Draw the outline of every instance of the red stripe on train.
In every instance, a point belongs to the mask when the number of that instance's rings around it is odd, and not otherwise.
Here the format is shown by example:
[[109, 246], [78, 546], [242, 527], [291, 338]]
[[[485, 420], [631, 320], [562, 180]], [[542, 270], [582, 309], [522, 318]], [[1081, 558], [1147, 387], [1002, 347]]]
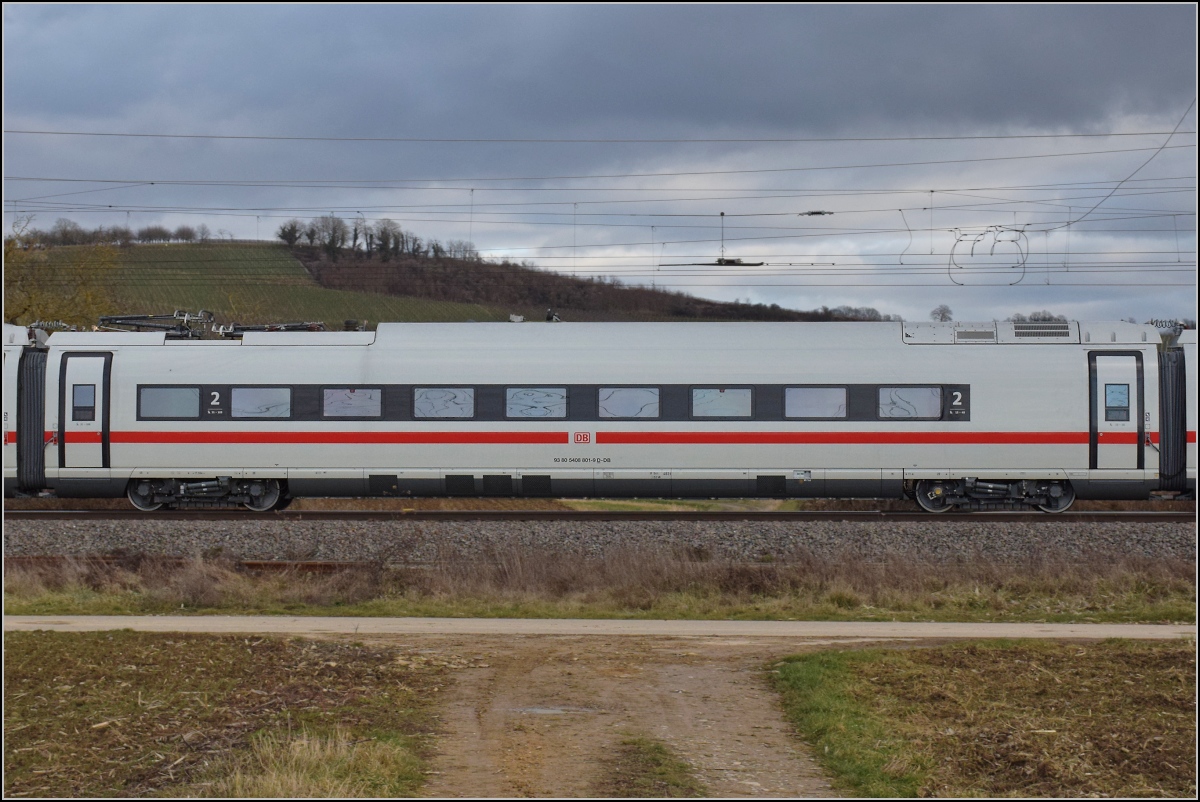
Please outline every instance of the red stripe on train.
[[[73, 444], [102, 444], [103, 441], [101, 432], [83, 431], [65, 432], [65, 442]], [[54, 433], [46, 433], [50, 436], [46, 438], [48, 442], [52, 437]]]
[[569, 442], [568, 432], [288, 432], [128, 432], [112, 432], [111, 443], [162, 444], [412, 444], [564, 444]]
[[[1086, 444], [1089, 436], [1084, 432], [1033, 432], [922, 433], [836, 432], [596, 432], [595, 442], [599, 444], [782, 444], [786, 445], [851, 444], [885, 445], [894, 444]], [[558, 444], [570, 442], [567, 432], [200, 432], [114, 432], [109, 439], [113, 443], [158, 444], [210, 444], [231, 443], [254, 444]], [[1137, 445], [1136, 433], [1099, 433], [1098, 442], [1107, 445]], [[98, 444], [103, 441], [100, 432], [67, 432], [66, 443]], [[17, 443], [17, 431], [5, 431], [4, 445]], [[1197, 431], [1186, 432], [1187, 443], [1197, 443]], [[1149, 432], [1150, 443], [1160, 443], [1159, 432]], [[48, 431], [43, 435], [47, 444], [55, 437], [55, 432]]]
[[[831, 444], [840, 445], [863, 444], [871, 445], [916, 444], [946, 445], [951, 444], [1088, 444], [1088, 432], [596, 432], [596, 442], [602, 444], [769, 444], [804, 445]], [[1131, 434], [1132, 442], [1136, 444], [1136, 434]]]

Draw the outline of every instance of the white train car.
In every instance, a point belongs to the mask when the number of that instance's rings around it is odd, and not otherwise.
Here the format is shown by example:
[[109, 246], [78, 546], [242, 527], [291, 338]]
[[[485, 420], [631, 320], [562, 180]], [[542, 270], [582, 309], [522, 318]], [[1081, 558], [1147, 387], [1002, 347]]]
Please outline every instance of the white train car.
[[137, 508], [242, 504], [254, 510], [272, 509], [297, 496], [912, 497], [926, 510], [1039, 508], [1061, 512], [1077, 498], [1144, 499], [1157, 489], [1194, 493], [1196, 472], [1196, 332], [1183, 332], [1175, 348], [1164, 349], [1156, 328], [1126, 323], [1000, 323], [380, 324], [376, 332], [248, 333], [240, 340], [172, 340], [159, 333], [55, 333], [38, 344], [23, 327], [4, 327], [4, 494], [50, 494], [78, 497], [127, 496]]

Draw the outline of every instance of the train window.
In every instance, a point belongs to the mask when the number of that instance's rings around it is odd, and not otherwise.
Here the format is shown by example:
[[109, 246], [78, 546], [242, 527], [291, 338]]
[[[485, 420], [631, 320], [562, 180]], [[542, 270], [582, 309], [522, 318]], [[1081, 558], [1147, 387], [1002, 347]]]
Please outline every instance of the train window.
[[232, 387], [231, 392], [231, 413], [233, 418], [289, 418], [291, 414], [291, 388], [283, 387]]
[[72, 402], [72, 421], [95, 421], [95, 384], [81, 385], [73, 385]]
[[942, 387], [924, 387], [880, 387], [878, 391], [878, 417], [882, 419], [940, 419], [942, 411]]
[[1105, 421], [1130, 421], [1129, 384], [1105, 384]]
[[692, 416], [699, 417], [749, 418], [752, 414], [752, 390], [748, 388], [692, 388]]
[[139, 418], [150, 418], [195, 419], [199, 417], [200, 391], [199, 387], [141, 387], [139, 391]]
[[612, 388], [600, 387], [599, 392], [599, 418], [658, 418], [660, 414], [660, 389], [655, 387], [630, 387]]
[[471, 418], [475, 416], [473, 388], [419, 388], [414, 388], [414, 398], [413, 417], [418, 418]]
[[506, 416], [510, 418], [565, 418], [567, 413], [567, 399], [566, 388], [538, 387], [534, 388], [506, 388]]
[[848, 405], [847, 388], [843, 387], [790, 387], [785, 389], [785, 418], [846, 418]]
[[381, 417], [382, 392], [381, 388], [324, 388], [323, 393], [323, 416], [328, 417]]

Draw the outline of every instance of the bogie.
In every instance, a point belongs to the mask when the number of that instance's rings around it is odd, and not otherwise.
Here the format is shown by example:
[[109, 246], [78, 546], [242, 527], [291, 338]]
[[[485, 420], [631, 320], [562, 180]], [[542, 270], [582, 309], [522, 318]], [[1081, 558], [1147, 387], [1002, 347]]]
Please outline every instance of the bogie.
[[137, 509], [147, 512], [151, 512], [164, 508], [207, 508], [241, 506], [256, 512], [265, 512], [285, 506], [292, 500], [286, 496], [283, 483], [275, 479], [249, 480], [235, 480], [229, 477], [216, 477], [212, 479], [185, 482], [172, 479], [148, 479], [134, 480], [129, 483], [126, 494], [131, 504]]
[[960, 480], [919, 481], [912, 487], [911, 495], [923, 510], [930, 513], [943, 513], [951, 509], [967, 511], [1039, 509], [1049, 513], [1062, 513], [1073, 504], [1076, 494], [1069, 482], [1052, 480], [1036, 481], [1029, 480], [1009, 481], [967, 478]]

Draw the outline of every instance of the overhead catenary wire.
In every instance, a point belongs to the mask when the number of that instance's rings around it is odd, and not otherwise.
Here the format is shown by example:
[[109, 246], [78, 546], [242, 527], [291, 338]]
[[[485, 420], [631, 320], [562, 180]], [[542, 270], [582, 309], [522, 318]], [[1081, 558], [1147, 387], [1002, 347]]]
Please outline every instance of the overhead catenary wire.
[[[902, 162], [893, 162], [847, 165], [812, 165], [800, 167], [754, 168], [729, 170], [660, 171], [656, 172], [575, 174], [530, 176], [466, 176], [460, 177], [369, 179], [359, 183], [393, 182], [397, 183], [539, 181], [580, 180], [600, 180], [634, 178], [670, 178], [687, 176], [749, 175], [810, 172], [832, 170], [872, 169], [949, 164], [982, 163], [1017, 160], [1059, 158], [1153, 151], [1157, 154], [1165, 149], [1196, 148], [1192, 145], [1163, 145], [1156, 148], [1148, 147], [1042, 154], [1032, 154]], [[136, 179], [108, 179], [112, 183], [132, 184], [143, 183], [177, 185], [188, 184], [203, 185], [208, 182], [176, 179], [164, 180]], [[305, 183], [322, 184], [330, 181], [318, 179], [297, 179]], [[238, 184], [237, 180], [219, 183]]]
[[1169, 147], [1169, 143], [1195, 106], [1196, 100], [1194, 97], [1173, 130], [1167, 137], [1161, 146], [1152, 153], [1148, 159], [1136, 168], [1124, 179], [1117, 183], [1109, 193], [1086, 212], [1077, 219], [1063, 225], [1069, 226], [1081, 221], [1089, 216], [1110, 197], [1120, 189], [1126, 181], [1132, 179], [1164, 150]]
[[[53, 130], [4, 129], [3, 133], [23, 135], [134, 138], [237, 140], [262, 141], [432, 143], [497, 144], [507, 143], [520, 144], [603, 144], [626, 143], [636, 144], [727, 143], [803, 143], [838, 142], [879, 142], [1091, 138], [1149, 136], [1167, 134], [1163, 131], [1073, 133], [1031, 134], [997, 134], [863, 137], [723, 138], [532, 138], [394, 137], [343, 137], [319, 136], [187, 133], [65, 131]], [[1192, 134], [1196, 131], [1186, 131], [1179, 134]]]

